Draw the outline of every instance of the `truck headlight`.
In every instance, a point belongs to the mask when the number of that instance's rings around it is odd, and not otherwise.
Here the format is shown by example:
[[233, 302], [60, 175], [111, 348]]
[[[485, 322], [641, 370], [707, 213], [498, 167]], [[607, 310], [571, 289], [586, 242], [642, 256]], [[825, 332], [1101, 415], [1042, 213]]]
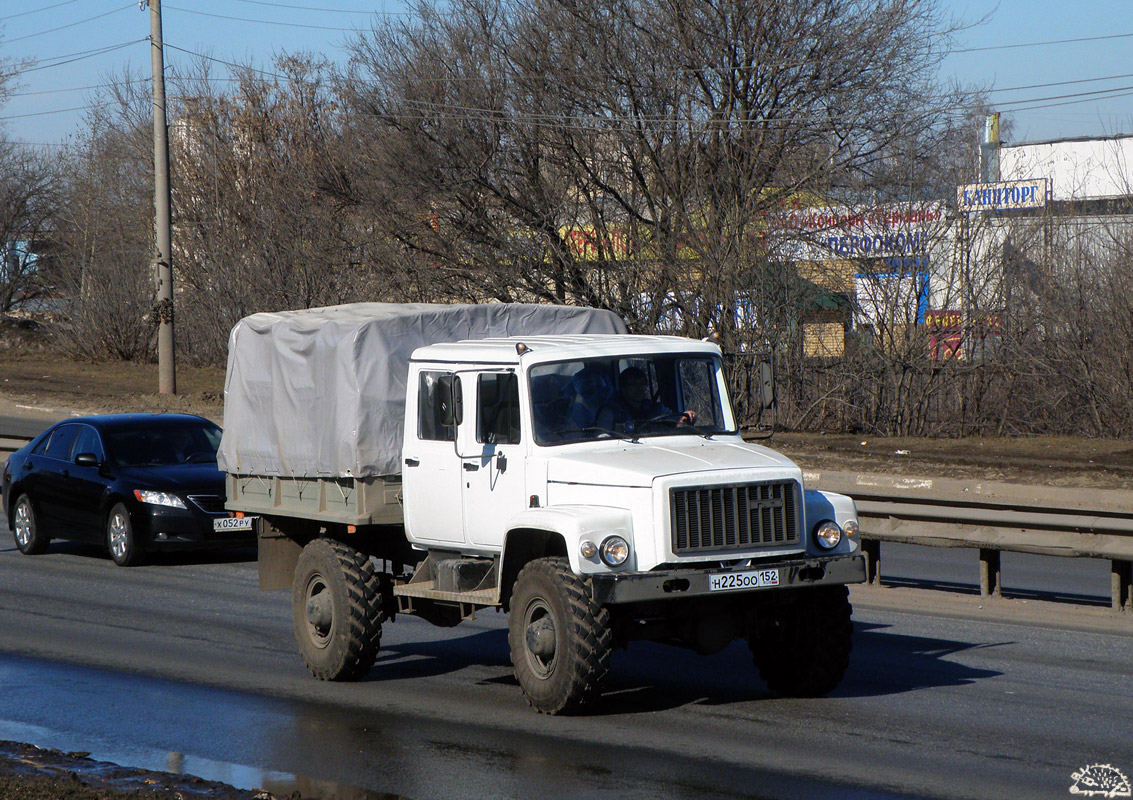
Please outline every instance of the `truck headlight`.
[[816, 527], [814, 534], [815, 540], [819, 546], [825, 549], [833, 549], [840, 543], [843, 533], [842, 529], [834, 522], [829, 520], [821, 523]]
[[617, 534], [606, 538], [602, 543], [599, 552], [601, 560], [608, 566], [613, 567], [621, 566], [627, 560], [629, 553], [629, 546], [626, 540]]

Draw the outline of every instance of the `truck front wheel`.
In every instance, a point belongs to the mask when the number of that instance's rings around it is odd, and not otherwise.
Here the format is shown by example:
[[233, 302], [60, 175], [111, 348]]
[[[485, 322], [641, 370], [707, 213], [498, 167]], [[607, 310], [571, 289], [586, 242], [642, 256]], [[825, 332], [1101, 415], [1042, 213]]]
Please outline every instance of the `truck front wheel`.
[[768, 688], [780, 695], [800, 697], [818, 697], [828, 693], [837, 687], [848, 664], [852, 643], [852, 610], [846, 586], [836, 585], [797, 590], [792, 602], [778, 602], [759, 611], [748, 638], [755, 665]]
[[541, 558], [529, 562], [517, 576], [511, 601], [509, 617], [509, 643], [516, 677], [528, 700], [538, 711], [549, 714], [571, 713], [585, 706], [597, 693], [608, 671], [612, 647], [612, 636], [608, 611], [593, 601], [584, 581], [571, 571], [568, 560], [564, 558]]
[[323, 538], [310, 541], [300, 553], [294, 576], [292, 603], [294, 629], [304, 661], [312, 675], [321, 680], [345, 681], [361, 679], [372, 668], [380, 648], [382, 600], [380, 577], [366, 555], [338, 541]]

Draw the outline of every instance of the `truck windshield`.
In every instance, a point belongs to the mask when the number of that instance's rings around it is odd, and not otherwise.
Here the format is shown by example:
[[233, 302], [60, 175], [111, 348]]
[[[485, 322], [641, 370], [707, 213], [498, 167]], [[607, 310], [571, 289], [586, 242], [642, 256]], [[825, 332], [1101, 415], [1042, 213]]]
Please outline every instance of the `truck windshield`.
[[731, 415], [725, 408], [717, 377], [720, 367], [719, 360], [709, 356], [644, 355], [587, 359], [534, 366], [530, 372], [530, 387], [534, 417], [535, 441], [542, 446], [614, 437], [631, 438], [697, 434], [730, 433]]

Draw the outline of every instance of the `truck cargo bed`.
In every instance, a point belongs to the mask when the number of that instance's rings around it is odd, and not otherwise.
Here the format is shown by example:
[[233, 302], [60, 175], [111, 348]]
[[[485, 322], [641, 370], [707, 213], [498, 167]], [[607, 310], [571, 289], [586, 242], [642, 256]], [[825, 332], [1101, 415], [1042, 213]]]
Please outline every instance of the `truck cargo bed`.
[[226, 480], [227, 509], [249, 514], [289, 516], [324, 522], [351, 525], [402, 524], [401, 476], [386, 476], [315, 478], [291, 478], [275, 476], [237, 475], [229, 473]]

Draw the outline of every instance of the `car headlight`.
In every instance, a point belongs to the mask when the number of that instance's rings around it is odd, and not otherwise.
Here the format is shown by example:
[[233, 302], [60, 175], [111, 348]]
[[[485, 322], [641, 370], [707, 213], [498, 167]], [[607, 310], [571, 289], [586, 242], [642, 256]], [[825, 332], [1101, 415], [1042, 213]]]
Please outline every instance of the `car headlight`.
[[176, 508], [186, 509], [184, 502], [177, 496], [169, 493], [150, 490], [134, 490], [134, 494], [137, 500], [143, 503]]
[[833, 549], [840, 543], [843, 533], [842, 529], [834, 522], [828, 520], [819, 524], [816, 528], [814, 534], [815, 540], [819, 546], [825, 549]]
[[617, 567], [624, 563], [627, 559], [629, 555], [629, 546], [626, 540], [619, 535], [614, 535], [606, 538], [602, 543], [599, 549], [600, 558], [608, 567]]

